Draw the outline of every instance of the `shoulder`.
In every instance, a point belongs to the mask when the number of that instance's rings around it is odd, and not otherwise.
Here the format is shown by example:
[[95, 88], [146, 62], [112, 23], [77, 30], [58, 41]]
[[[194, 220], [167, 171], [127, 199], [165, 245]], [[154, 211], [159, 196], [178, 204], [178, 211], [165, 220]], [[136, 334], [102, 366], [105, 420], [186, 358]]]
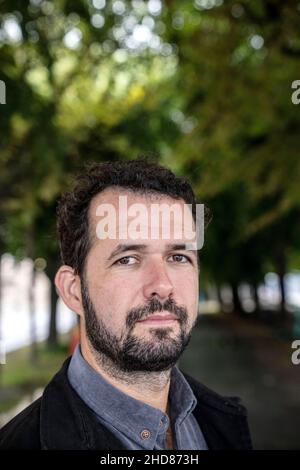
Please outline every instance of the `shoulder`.
[[[42, 396], [36, 400], [0, 429], [0, 450], [19, 449], [39, 449], [43, 448], [42, 443], [42, 436], [43, 408], [47, 407], [48, 401], [53, 402], [54, 411], [59, 406], [59, 412], [63, 414], [68, 404], [68, 399], [64, 395], [66, 370], [69, 362], [69, 357], [64, 363], [61, 368], [50, 381], [46, 386]], [[48, 415], [44, 420], [44, 427], [48, 427]], [[57, 415], [51, 410], [53, 420], [56, 419]]]
[[181, 371], [191, 387], [197, 399], [200, 400], [210, 406], [218, 408], [221, 411], [227, 412], [233, 414], [237, 414], [247, 416], [247, 411], [246, 407], [242, 403], [241, 397], [235, 396], [224, 396], [209, 388], [205, 385], [200, 382], [193, 377], [187, 374], [181, 370]]
[[197, 403], [193, 413], [204, 435], [209, 448], [212, 449], [241, 449], [248, 450], [253, 449], [251, 435], [248, 423], [248, 415], [247, 410], [241, 402], [240, 397], [233, 397], [223, 396], [212, 390], [184, 372], [182, 372], [194, 393]]
[[0, 450], [25, 449], [40, 449], [40, 416], [41, 398], [39, 398], [17, 415], [0, 430]]

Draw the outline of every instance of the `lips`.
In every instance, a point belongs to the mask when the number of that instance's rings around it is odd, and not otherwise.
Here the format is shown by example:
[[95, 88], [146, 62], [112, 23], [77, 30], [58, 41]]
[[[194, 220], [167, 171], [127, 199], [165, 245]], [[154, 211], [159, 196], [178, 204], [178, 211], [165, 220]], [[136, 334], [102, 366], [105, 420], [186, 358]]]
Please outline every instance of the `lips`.
[[166, 323], [170, 323], [175, 321], [179, 319], [174, 315], [172, 314], [154, 314], [144, 319], [139, 321], [138, 323], [150, 324], [155, 323], [161, 324]]

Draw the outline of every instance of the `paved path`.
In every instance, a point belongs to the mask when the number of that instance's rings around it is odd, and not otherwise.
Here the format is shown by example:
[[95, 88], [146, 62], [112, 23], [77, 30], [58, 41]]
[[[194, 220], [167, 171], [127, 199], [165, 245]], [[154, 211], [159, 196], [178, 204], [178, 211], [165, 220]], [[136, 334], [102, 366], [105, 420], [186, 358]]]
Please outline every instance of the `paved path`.
[[249, 415], [249, 421], [255, 449], [300, 449], [300, 365], [293, 365], [291, 361], [291, 341], [280, 338], [270, 327], [249, 319], [242, 319], [228, 314], [220, 315], [201, 315], [198, 324], [193, 333], [193, 337], [179, 364], [182, 368], [209, 387], [222, 394], [240, 396], [248, 409]]

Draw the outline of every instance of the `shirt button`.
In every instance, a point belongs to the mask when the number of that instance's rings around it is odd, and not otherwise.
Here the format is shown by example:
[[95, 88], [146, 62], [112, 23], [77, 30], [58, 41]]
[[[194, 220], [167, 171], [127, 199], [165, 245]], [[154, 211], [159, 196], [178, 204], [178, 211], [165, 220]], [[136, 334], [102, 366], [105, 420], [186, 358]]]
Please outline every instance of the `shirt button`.
[[140, 434], [140, 435], [143, 440], [148, 439], [150, 438], [151, 434], [149, 430], [148, 429], [144, 429]]

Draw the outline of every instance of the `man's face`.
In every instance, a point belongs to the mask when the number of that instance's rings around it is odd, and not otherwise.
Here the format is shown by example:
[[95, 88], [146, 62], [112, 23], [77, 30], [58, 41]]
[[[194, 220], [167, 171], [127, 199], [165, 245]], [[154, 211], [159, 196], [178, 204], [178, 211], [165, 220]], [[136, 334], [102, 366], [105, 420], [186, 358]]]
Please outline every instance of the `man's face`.
[[[151, 228], [160, 230], [154, 226], [158, 221], [148, 218], [149, 237], [135, 240], [129, 234], [127, 239], [119, 239], [120, 235], [124, 229], [124, 224], [132, 221], [132, 217], [119, 217], [121, 209], [119, 195], [126, 196], [128, 207], [136, 203], [143, 204], [150, 215], [152, 203], [171, 205], [175, 203], [183, 207], [184, 201], [170, 198], [166, 196], [146, 196], [122, 190], [108, 189], [92, 199], [89, 212], [90, 220], [90, 229], [93, 240], [92, 245], [87, 257], [84, 276], [81, 280], [83, 306], [85, 314], [84, 330], [97, 358], [97, 354], [108, 357], [119, 369], [126, 372], [135, 371], [159, 371], [168, 369], [176, 363], [189, 341], [192, 328], [196, 322], [198, 305], [198, 268], [196, 251], [189, 251], [185, 245], [186, 239], [178, 240], [175, 230], [176, 224], [171, 226], [169, 239], [165, 239], [161, 232], [157, 239], [151, 239]], [[102, 203], [112, 204], [116, 211], [116, 238], [97, 239], [96, 230], [99, 219], [95, 213]]]

